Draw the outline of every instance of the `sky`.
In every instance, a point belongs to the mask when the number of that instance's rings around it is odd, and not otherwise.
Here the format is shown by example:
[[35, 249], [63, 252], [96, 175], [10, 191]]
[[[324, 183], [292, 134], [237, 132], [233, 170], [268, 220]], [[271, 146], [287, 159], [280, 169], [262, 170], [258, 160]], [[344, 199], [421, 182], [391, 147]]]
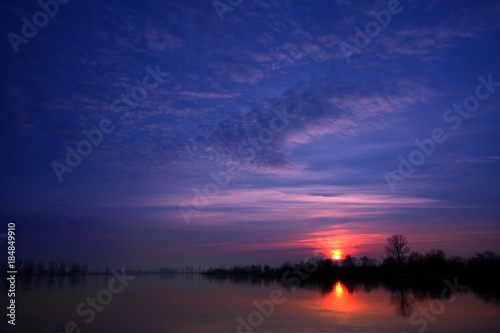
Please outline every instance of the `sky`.
[[47, 261], [54, 260], [149, 269], [165, 266], [210, 266], [244, 264], [278, 264], [286, 260], [294, 262], [316, 255], [383, 258], [384, 240], [393, 234], [405, 234], [413, 251], [443, 249], [447, 255], [470, 256], [485, 249], [500, 252], [500, 110], [500, 3], [496, 1], [346, 1], [251, 0], [189, 1], [23, 1], [5, 0], [0, 4], [1, 54], [0, 173], [0, 233], [7, 233], [7, 223], [15, 221], [17, 256]]

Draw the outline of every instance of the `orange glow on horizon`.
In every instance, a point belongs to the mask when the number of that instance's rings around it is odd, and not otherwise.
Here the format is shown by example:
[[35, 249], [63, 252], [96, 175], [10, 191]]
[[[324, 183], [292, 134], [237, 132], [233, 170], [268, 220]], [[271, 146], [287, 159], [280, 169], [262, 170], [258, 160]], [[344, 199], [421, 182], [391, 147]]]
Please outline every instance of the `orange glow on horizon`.
[[341, 252], [337, 250], [334, 250], [330, 252], [332, 253], [331, 258], [334, 260], [340, 260], [342, 258], [341, 253]]
[[355, 257], [360, 257], [367, 253], [376, 253], [380, 250], [381, 244], [385, 242], [384, 234], [378, 233], [373, 233], [368, 229], [355, 223], [349, 223], [348, 225], [338, 226], [333, 226], [320, 231], [316, 231], [311, 233], [304, 239], [300, 241], [300, 245], [311, 244], [310, 246], [316, 248], [315, 255], [338, 262], [342, 260], [348, 255]]

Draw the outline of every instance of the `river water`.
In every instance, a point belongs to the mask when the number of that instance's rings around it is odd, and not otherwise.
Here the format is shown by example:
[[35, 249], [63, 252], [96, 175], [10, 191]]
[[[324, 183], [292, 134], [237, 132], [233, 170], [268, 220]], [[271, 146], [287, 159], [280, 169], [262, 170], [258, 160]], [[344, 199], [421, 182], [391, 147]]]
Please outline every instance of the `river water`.
[[[289, 288], [277, 282], [272, 282], [207, 278], [199, 275], [180, 275], [158, 276], [138, 276], [121, 281], [111, 276], [90, 276], [76, 280], [67, 278], [39, 279], [34, 277], [30, 282], [18, 282], [16, 297], [16, 326], [7, 324], [8, 317], [3, 313], [0, 332], [107, 332], [134, 333], [141, 332], [156, 333], [269, 332], [448, 332], [500, 332], [500, 307], [498, 298], [469, 291], [452, 293], [444, 282], [432, 290], [366, 285], [353, 285], [339, 281], [330, 286]], [[6, 309], [6, 291], [3, 287], [2, 308]], [[455, 281], [449, 280], [452, 287]]]

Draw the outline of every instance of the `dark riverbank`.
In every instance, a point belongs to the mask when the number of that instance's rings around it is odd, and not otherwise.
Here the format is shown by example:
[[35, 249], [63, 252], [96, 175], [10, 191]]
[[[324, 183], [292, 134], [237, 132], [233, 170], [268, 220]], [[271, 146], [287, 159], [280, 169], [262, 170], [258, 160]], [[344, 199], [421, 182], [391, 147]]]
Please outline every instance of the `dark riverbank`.
[[439, 297], [445, 284], [453, 284], [467, 287], [459, 287], [460, 291], [469, 290], [473, 291], [486, 301], [492, 301], [500, 305], [500, 256], [490, 251], [480, 253], [468, 259], [455, 257], [447, 259], [441, 251], [435, 251], [423, 256], [414, 255], [400, 264], [388, 258], [378, 265], [374, 260], [363, 258], [357, 260], [348, 256], [344, 260], [334, 261], [330, 259], [313, 258], [296, 264], [286, 263], [276, 268], [256, 265], [248, 266], [236, 266], [229, 268], [211, 268], [202, 274], [208, 277], [221, 280], [228, 279], [245, 283], [279, 283], [285, 288], [296, 288], [300, 287], [320, 289], [323, 293], [331, 291], [337, 282], [341, 281], [351, 291], [361, 288], [366, 291], [375, 288], [383, 287], [389, 290], [411, 291], [415, 294], [428, 294], [432, 297]]

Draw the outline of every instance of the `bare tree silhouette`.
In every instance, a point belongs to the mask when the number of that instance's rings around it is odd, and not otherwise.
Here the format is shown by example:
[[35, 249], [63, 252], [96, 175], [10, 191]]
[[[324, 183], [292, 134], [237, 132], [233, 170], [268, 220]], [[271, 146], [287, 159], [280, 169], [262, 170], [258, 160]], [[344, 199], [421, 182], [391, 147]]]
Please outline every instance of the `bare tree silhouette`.
[[81, 267], [81, 275], [83, 276], [87, 275], [88, 267], [88, 265], [87, 264], [83, 264]]
[[54, 276], [56, 274], [57, 270], [57, 266], [58, 266], [57, 262], [53, 261], [50, 261], [48, 264], [48, 275], [50, 276]]
[[45, 264], [41, 261], [36, 264], [36, 274], [40, 276], [44, 275], [46, 271], [45, 270]]
[[404, 235], [396, 234], [386, 239], [387, 243], [385, 246], [385, 252], [387, 256], [395, 260], [399, 264], [404, 263], [406, 254], [411, 251], [410, 250], [407, 239]]
[[29, 259], [25, 260], [24, 259], [23, 266], [22, 272], [27, 276], [31, 276], [34, 275], [35, 271], [35, 264], [33, 260]]
[[65, 262], [61, 261], [59, 267], [59, 275], [64, 276], [66, 274], [66, 270], [67, 264]]
[[72, 277], [76, 277], [81, 271], [81, 266], [77, 263], [72, 263], [69, 273]]

